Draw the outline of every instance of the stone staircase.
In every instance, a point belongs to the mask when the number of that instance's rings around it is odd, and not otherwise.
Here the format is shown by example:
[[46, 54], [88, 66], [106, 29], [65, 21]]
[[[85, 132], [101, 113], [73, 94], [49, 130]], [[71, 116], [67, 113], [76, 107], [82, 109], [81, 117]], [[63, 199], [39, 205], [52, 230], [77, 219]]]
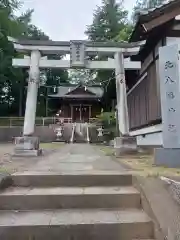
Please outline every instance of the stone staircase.
[[82, 123], [76, 123], [75, 131], [74, 136], [74, 143], [86, 143], [87, 141], [87, 128], [86, 124]]
[[118, 240], [153, 239], [153, 224], [151, 220], [141, 208], [140, 194], [132, 185], [132, 175], [124, 173], [101, 171], [92, 172], [78, 171], [79, 172], [50, 173], [38, 172], [16, 173], [12, 177], [14, 185], [0, 193], [0, 240], [57, 240]]

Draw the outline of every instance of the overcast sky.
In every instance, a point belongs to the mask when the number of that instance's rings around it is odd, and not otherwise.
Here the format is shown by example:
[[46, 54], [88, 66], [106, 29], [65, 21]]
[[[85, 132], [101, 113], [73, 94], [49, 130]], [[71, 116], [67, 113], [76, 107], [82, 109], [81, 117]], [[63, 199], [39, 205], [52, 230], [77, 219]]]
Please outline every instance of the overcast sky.
[[[100, 5], [101, 0], [24, 0], [24, 5], [21, 9], [21, 13], [29, 8], [34, 9], [34, 12], [32, 22], [41, 29], [48, 35], [49, 35], [52, 40], [79, 40], [85, 38], [84, 32], [86, 28], [86, 25], [91, 24], [92, 22], [93, 11], [96, 7], [96, 5]], [[125, 0], [125, 7], [131, 12], [135, 0]]]

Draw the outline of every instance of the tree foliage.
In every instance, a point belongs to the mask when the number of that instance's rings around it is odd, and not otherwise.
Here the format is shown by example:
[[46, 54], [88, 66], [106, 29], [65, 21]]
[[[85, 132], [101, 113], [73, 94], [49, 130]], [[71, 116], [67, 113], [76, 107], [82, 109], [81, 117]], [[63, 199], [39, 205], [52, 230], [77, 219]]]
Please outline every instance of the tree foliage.
[[[102, 0], [102, 4], [95, 9], [93, 16], [93, 21], [91, 25], [87, 26], [86, 34], [87, 34], [89, 40], [96, 41], [117, 41], [121, 42], [128, 41], [128, 39], [132, 30], [132, 24], [128, 20], [128, 11], [124, 9], [123, 1], [117, 2], [114, 0]], [[112, 108], [110, 102], [112, 98], [116, 98], [116, 91], [114, 73], [113, 71], [106, 71], [102, 70], [97, 72], [96, 77], [97, 77], [97, 81], [102, 82], [106, 90], [107, 90], [104, 97], [104, 107], [107, 112]], [[98, 56], [98, 59], [102, 59], [107, 60], [101, 57], [103, 56]]]
[[[8, 41], [8, 36], [16, 38], [21, 38], [37, 40], [49, 40], [49, 36], [48, 36], [36, 26], [31, 23], [31, 19], [33, 12], [32, 8], [28, 10], [19, 16], [15, 16], [15, 11], [21, 7], [22, 3], [17, 0], [0, 0], [0, 105], [0, 115], [3, 116], [15, 116], [19, 115], [23, 115], [25, 108], [27, 84], [28, 73], [27, 72], [28, 69], [24, 69], [16, 68], [12, 67], [12, 59], [20, 54], [14, 50], [12, 43]], [[60, 78], [65, 80], [67, 77], [66, 71], [57, 70], [53, 70], [47, 69], [47, 71], [43, 72], [42, 75], [46, 75], [47, 84], [55, 86], [59, 84], [58, 78]], [[47, 95], [46, 87], [41, 87], [39, 91], [38, 98], [38, 102], [37, 115], [45, 115], [46, 109], [45, 103]]]
[[[15, 16], [15, 12], [20, 8], [23, 3], [18, 0], [0, 0], [0, 116], [16, 115], [15, 116], [24, 114], [25, 105], [27, 80], [27, 69], [19, 69], [12, 67], [12, 59], [20, 54], [14, 50], [12, 43], [8, 41], [8, 36], [11, 36], [15, 38], [21, 38], [39, 40], [49, 40], [49, 37], [41, 30], [36, 26], [32, 24], [31, 19], [33, 12], [32, 8], [19, 16]], [[128, 19], [128, 11], [124, 9], [123, 0], [119, 1], [111, 0], [102, 0], [101, 5], [97, 7], [94, 11], [92, 24], [87, 27], [86, 34], [89, 40], [96, 41], [116, 41], [120, 42], [128, 40], [133, 28], [135, 21], [130, 22]], [[83, 71], [71, 71], [69, 76], [67, 70], [53, 69], [48, 69], [42, 72], [41, 76], [46, 80], [46, 84], [48, 87], [53, 86], [57, 86], [62, 83], [73, 82], [79, 83], [80, 82], [79, 78], [83, 78], [85, 82], [94, 83], [103, 83], [105, 88], [107, 91], [104, 98], [105, 108], [106, 111], [110, 109], [110, 101], [112, 98], [116, 98], [115, 77], [113, 71]], [[137, 11], [156, 7], [166, 2], [166, 0], [137, 0], [133, 13], [133, 19], [137, 20]], [[39, 91], [38, 100], [37, 115], [45, 115], [46, 111], [46, 103], [48, 92], [46, 87], [42, 86]], [[63, 57], [58, 55], [52, 55], [51, 59], [60, 59]], [[97, 55], [96, 60], [104, 59], [104, 57]]]
[[89, 84], [93, 84], [91, 85], [95, 84], [96, 78], [95, 74], [93, 74], [93, 72], [91, 70], [87, 69], [86, 70], [82, 69], [71, 69], [69, 72], [69, 82], [72, 84], [76, 84], [76, 85], [80, 84], [84, 85]]
[[[128, 21], [128, 11], [124, 9], [123, 5], [123, 1], [120, 1], [120, 3], [118, 3], [114, 0], [102, 0], [102, 5], [97, 7], [94, 12], [93, 17], [93, 23], [87, 27], [86, 33], [89, 39], [89, 40], [96, 41], [110, 41], [114, 40], [127, 25]], [[123, 40], [127, 40], [127, 36], [124, 36], [124, 39], [120, 39]]]
[[[142, 10], [147, 10], [150, 8], [155, 8], [168, 1], [164, 0], [137, 0], [134, 8], [132, 13], [131, 13], [133, 17], [133, 21], [128, 20], [128, 11], [124, 9], [123, 1], [108, 0], [102, 0], [101, 5], [96, 8], [93, 15], [93, 20], [91, 25], [87, 26], [86, 34], [87, 34], [89, 40], [96, 41], [114, 41], [123, 42], [128, 40], [131, 34], [139, 12]], [[107, 91], [104, 97], [105, 111], [110, 111], [110, 104], [109, 104], [111, 100], [116, 98], [115, 75], [114, 71], [106, 71], [102, 70], [97, 72], [96, 76], [99, 81], [104, 83], [104, 86]], [[96, 58], [102, 59], [102, 56], [97, 56]], [[109, 81], [105, 81], [109, 79]]]

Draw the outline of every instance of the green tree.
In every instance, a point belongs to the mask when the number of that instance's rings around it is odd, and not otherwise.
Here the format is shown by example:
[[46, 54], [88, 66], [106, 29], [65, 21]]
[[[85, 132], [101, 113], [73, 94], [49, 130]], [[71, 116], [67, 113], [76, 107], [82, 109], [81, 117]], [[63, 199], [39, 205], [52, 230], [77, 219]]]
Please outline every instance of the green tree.
[[[102, 0], [102, 4], [95, 9], [93, 17], [93, 21], [91, 25], [87, 26], [86, 34], [87, 34], [89, 40], [96, 41], [128, 41], [128, 39], [132, 30], [132, 26], [128, 20], [128, 11], [124, 9], [123, 1], [118, 2], [118, 3], [114, 0]], [[113, 71], [106, 71], [102, 70], [96, 72], [97, 81], [102, 83], [105, 88], [106, 92], [104, 96], [104, 106], [106, 111], [109, 111], [111, 107], [111, 99], [116, 98], [116, 91], [115, 80]], [[102, 56], [97, 58], [102, 59]]]
[[[114, 0], [102, 0], [102, 5], [97, 7], [94, 12], [93, 17], [93, 23], [87, 27], [86, 33], [89, 39], [89, 40], [96, 41], [111, 41], [115, 39], [116, 39], [117, 35], [127, 26], [128, 20], [128, 11], [124, 9], [123, 5], [123, 1], [120, 1], [120, 3], [118, 3]], [[122, 40], [127, 40], [127, 36], [124, 36], [124, 39], [119, 39]]]
[[[27, 88], [27, 81], [28, 76], [27, 69], [23, 69], [17, 68], [12, 67], [12, 59], [21, 55], [15, 51], [11, 42], [8, 41], [8, 36], [16, 38], [20, 38], [38, 40], [49, 40], [48, 36], [36, 26], [31, 23], [31, 19], [33, 10], [29, 9], [24, 13], [17, 17], [14, 12], [21, 7], [22, 3], [17, 0], [1, 0], [0, 3], [0, 115], [3, 116], [13, 115], [17, 116], [19, 111], [19, 115], [23, 115], [25, 108], [25, 103]], [[47, 80], [47, 84], [51, 86], [55, 86], [59, 85], [58, 79], [62, 79], [60, 80], [65, 82], [68, 77], [67, 71], [49, 69], [44, 72], [44, 70], [41, 75], [44, 75]], [[37, 115], [45, 115], [45, 103], [44, 98], [46, 101], [47, 92], [45, 87], [40, 87], [38, 97], [38, 102]], [[54, 60], [58, 56], [52, 56]]]
[[29, 24], [26, 32], [24, 36], [27, 40], [28, 37], [28, 39], [37, 40], [49, 40], [49, 36], [48, 36], [41, 30], [34, 25], [30, 24], [30, 26]]
[[14, 50], [12, 43], [8, 41], [8, 36], [17, 38], [21, 37], [35, 39], [41, 39], [45, 40], [50, 39], [44, 33], [35, 26], [31, 24], [31, 16], [34, 10], [29, 10], [20, 16], [19, 17], [15, 16], [14, 12], [21, 6], [20, 2], [15, 0], [1, 0], [0, 3], [0, 116], [14, 115], [18, 116], [18, 110], [21, 116], [25, 108], [26, 88], [27, 83], [26, 81], [27, 77], [27, 73], [26, 69], [20, 69], [12, 67], [12, 59], [20, 54]]
[[10, 108], [11, 104], [13, 100], [10, 93], [11, 91], [11, 79], [13, 79], [15, 75], [15, 72], [12, 66], [12, 57], [15, 56], [15, 52], [13, 46], [8, 40], [7, 35], [16, 36], [16, 33], [21, 31], [20, 30], [21, 26], [18, 25], [18, 21], [15, 16], [14, 17], [13, 11], [17, 9], [19, 5], [19, 1], [9, 1], [5, 0], [0, 2], [0, 93], [1, 109], [0, 113], [1, 115], [8, 112]]
[[[54, 89], [62, 84], [68, 83], [68, 71], [66, 70], [55, 68], [56, 69], [52, 69], [48, 68], [50, 69], [46, 69], [44, 73], [45, 73], [46, 79], [45, 85], [40, 88], [40, 92], [39, 90], [41, 104], [39, 104], [39, 111], [37, 111], [37, 114], [41, 116], [43, 115], [46, 116], [58, 111], [56, 101], [52, 99], [53, 100], [48, 99], [48, 95], [50, 94], [54, 94]], [[56, 54], [48, 56], [49, 59], [54, 60], [58, 60], [62, 59], [63, 56], [57, 55], [59, 54]], [[49, 111], [46, 110], [49, 109]]]
[[85, 69], [73, 69], [69, 71], [69, 82], [72, 84], [83, 84], [81, 85], [90, 84], [95, 84], [95, 76], [94, 76], [92, 71], [88, 69], [84, 70]]
[[132, 23], [128, 23], [125, 27], [124, 25], [124, 28], [120, 30], [119, 34], [115, 37], [115, 40], [118, 41], [123, 41], [127, 42], [128, 41], [133, 29], [133, 25]]
[[[11, 87], [9, 90], [9, 96], [12, 100], [11, 102], [11, 106], [9, 114], [17, 116], [18, 112], [20, 116], [22, 116], [25, 110], [25, 103], [24, 99], [26, 99], [26, 95], [27, 91], [26, 92], [28, 74], [27, 71], [29, 69], [19, 69], [13, 68], [14, 74], [14, 78], [11, 78]], [[16, 18], [16, 20], [21, 31], [17, 37], [36, 40], [48, 40], [49, 38], [47, 35], [35, 26], [31, 24], [31, 18], [33, 11], [34, 10], [28, 10], [28, 11], [21, 15], [20, 17]], [[38, 103], [40, 100], [40, 94], [38, 94]], [[40, 109], [43, 107], [41, 106], [38, 108]], [[17, 55], [19, 55], [18, 52]]]

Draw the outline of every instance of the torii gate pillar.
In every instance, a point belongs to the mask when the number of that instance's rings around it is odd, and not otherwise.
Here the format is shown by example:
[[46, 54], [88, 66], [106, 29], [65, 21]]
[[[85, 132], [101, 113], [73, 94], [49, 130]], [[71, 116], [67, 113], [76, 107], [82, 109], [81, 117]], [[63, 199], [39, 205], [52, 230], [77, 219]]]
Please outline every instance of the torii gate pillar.
[[116, 52], [114, 56], [115, 61], [115, 65], [116, 85], [117, 105], [117, 112], [118, 124], [120, 136], [115, 138], [115, 141], [114, 146], [116, 151], [116, 155], [118, 156], [127, 153], [132, 153], [135, 151], [137, 151], [136, 138], [132, 137], [129, 136], [129, 120], [127, 102], [126, 79], [125, 81], [124, 57], [122, 52]]
[[36, 113], [37, 99], [39, 83], [39, 74], [40, 72], [39, 67], [39, 63], [41, 56], [40, 51], [34, 49], [31, 53], [30, 62], [30, 66], [28, 82], [27, 94], [26, 105], [25, 116], [23, 132], [23, 136], [21, 137], [17, 137], [15, 140], [15, 156], [38, 156], [41, 152], [39, 149], [39, 141], [38, 137], [34, 136], [35, 123]]

